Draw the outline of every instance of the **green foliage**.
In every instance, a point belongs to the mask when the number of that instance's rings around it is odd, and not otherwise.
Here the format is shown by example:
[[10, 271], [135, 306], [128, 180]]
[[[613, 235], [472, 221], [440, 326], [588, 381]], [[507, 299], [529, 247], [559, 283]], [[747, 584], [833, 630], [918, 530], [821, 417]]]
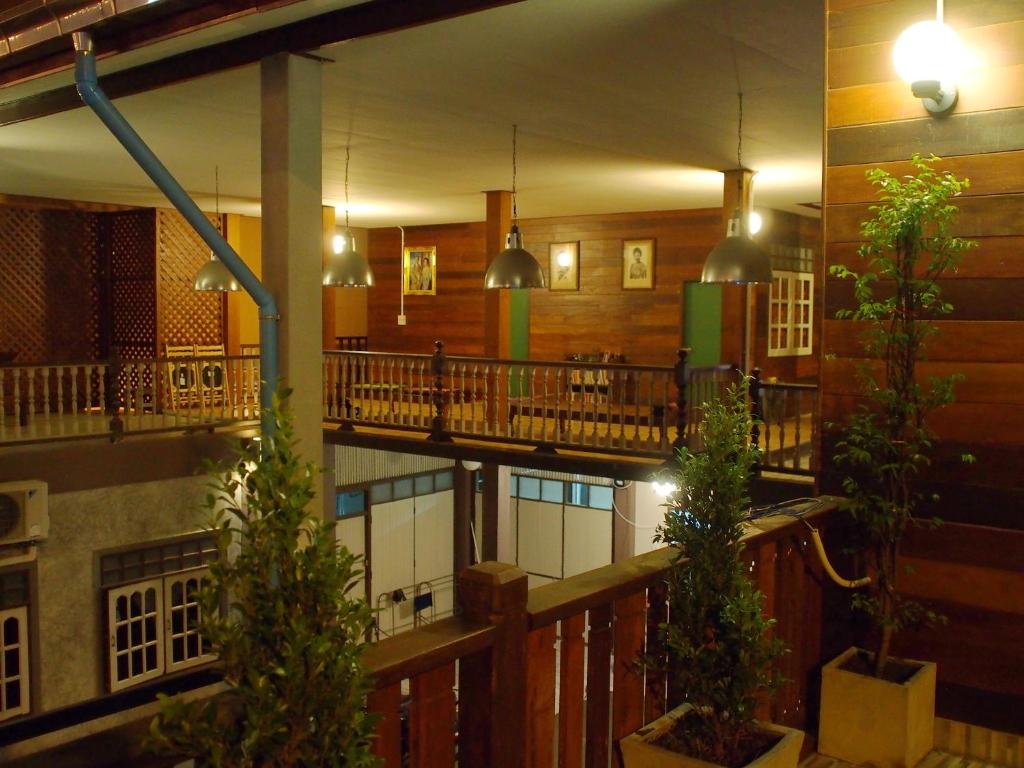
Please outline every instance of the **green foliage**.
[[926, 420], [929, 414], [953, 401], [955, 388], [963, 376], [929, 377], [922, 382], [915, 369], [937, 329], [932, 320], [952, 313], [953, 306], [943, 298], [939, 279], [959, 265], [965, 252], [977, 244], [950, 234], [959, 210], [950, 201], [968, 187], [968, 181], [934, 169], [938, 157], [923, 158], [915, 154], [911, 160], [916, 174], [900, 179], [879, 168], [867, 171], [867, 178], [877, 187], [880, 203], [870, 207], [873, 217], [861, 224], [865, 243], [858, 251], [866, 269], [858, 274], [842, 264], [831, 268], [832, 275], [853, 280], [857, 308], [839, 311], [836, 316], [866, 323], [863, 344], [868, 356], [881, 361], [882, 365], [867, 363], [858, 373], [861, 390], [868, 403], [851, 416], [837, 445], [836, 462], [849, 473], [842, 482], [849, 506], [866, 540], [874, 580], [868, 592], [854, 594], [854, 607], [865, 612], [880, 628], [875, 671], [880, 674], [886, 662], [893, 634], [906, 626], [940, 618], [921, 605], [902, 596], [897, 589], [897, 560], [900, 543], [922, 498], [915, 482], [928, 464], [934, 438]]
[[668, 672], [671, 698], [691, 703], [694, 708], [680, 737], [682, 749], [691, 756], [724, 765], [735, 765], [754, 734], [754, 711], [760, 695], [776, 688], [781, 681], [775, 663], [784, 650], [782, 642], [768, 637], [773, 621], [762, 615], [764, 597], [751, 582], [740, 542], [749, 507], [748, 482], [759, 453], [747, 440], [753, 424], [742, 388], [733, 386], [722, 400], [707, 403], [699, 429], [704, 451], [696, 454], [681, 448], [674, 482], [681, 491], [670, 503], [655, 539], [679, 549], [668, 575], [669, 622], [660, 628], [658, 646], [644, 661]]
[[347, 597], [359, 582], [358, 558], [336, 543], [333, 528], [312, 517], [307, 507], [314, 494], [317, 469], [296, 456], [290, 415], [283, 403], [287, 395], [275, 400], [276, 437], [268, 440], [262, 458], [258, 443], [240, 451], [235, 463], [212, 470], [213, 492], [206, 498], [222, 553], [232, 553], [211, 565], [211, 579], [201, 596], [201, 635], [220, 660], [229, 691], [217, 699], [186, 703], [175, 697], [161, 697], [161, 712], [151, 725], [149, 745], [158, 751], [195, 758], [198, 765], [225, 768], [304, 766], [343, 766], [350, 768], [378, 765], [368, 750], [374, 724], [364, 707], [369, 685], [360, 662], [363, 640], [371, 624], [372, 614], [365, 601]]

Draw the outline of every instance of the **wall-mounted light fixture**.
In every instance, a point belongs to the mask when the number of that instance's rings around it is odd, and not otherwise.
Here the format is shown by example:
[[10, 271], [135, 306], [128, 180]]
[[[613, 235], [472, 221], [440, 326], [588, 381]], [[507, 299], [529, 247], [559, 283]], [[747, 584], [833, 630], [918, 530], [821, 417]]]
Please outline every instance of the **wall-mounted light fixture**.
[[921, 100], [927, 111], [935, 115], [947, 113], [955, 106], [958, 96], [957, 85], [963, 73], [965, 56], [962, 45], [955, 31], [943, 22], [943, 0], [937, 0], [936, 19], [916, 23], [907, 28], [898, 38], [893, 50], [893, 61], [898, 75], [911, 86], [912, 94]]

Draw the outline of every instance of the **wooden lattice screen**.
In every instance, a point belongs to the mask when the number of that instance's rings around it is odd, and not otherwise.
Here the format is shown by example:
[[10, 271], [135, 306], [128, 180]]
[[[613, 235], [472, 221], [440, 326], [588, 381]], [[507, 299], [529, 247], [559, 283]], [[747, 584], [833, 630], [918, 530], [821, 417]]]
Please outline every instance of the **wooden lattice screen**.
[[97, 220], [95, 214], [81, 211], [2, 207], [0, 211], [0, 272], [4, 277], [0, 295], [0, 352], [15, 352], [17, 363], [30, 363], [96, 359], [99, 345], [99, 299], [97, 279]]
[[156, 276], [155, 252], [156, 228], [154, 210], [142, 210], [107, 214], [105, 234], [106, 246], [109, 250], [109, 286], [110, 344], [118, 346], [123, 359], [153, 358], [157, 351]]
[[[224, 294], [195, 292], [193, 287], [196, 273], [210, 257], [210, 250], [177, 211], [160, 209], [157, 213], [157, 262], [159, 266], [157, 298], [158, 312], [158, 344], [161, 354], [166, 344], [178, 344], [214, 345], [224, 343]], [[223, 232], [219, 217], [209, 214], [210, 221]]]

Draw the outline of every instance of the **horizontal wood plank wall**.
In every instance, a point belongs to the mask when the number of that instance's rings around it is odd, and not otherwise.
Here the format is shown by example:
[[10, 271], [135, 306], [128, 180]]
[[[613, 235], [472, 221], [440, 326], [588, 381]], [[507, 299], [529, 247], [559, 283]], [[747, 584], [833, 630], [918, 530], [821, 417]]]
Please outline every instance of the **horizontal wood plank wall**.
[[434, 339], [444, 339], [448, 354], [482, 355], [484, 340], [484, 303], [483, 280], [486, 264], [484, 222], [415, 227], [406, 227], [405, 246], [435, 246], [437, 250], [437, 296], [405, 296], [406, 326], [398, 326], [397, 319], [400, 309], [402, 269], [401, 234], [397, 228], [368, 229], [368, 256], [377, 282], [368, 295], [368, 335], [370, 350], [428, 354], [432, 352]]
[[[530, 298], [530, 358], [560, 360], [568, 354], [604, 351], [625, 355], [629, 363], [671, 365], [681, 339], [683, 282], [699, 281], [705, 257], [722, 236], [721, 212], [718, 208], [670, 211], [592, 215], [522, 220], [520, 224], [526, 246], [537, 258], [548, 278], [550, 245], [554, 243], [579, 242], [580, 291], [532, 290]], [[484, 253], [484, 223], [472, 223], [406, 228], [406, 245], [438, 247], [437, 296], [408, 296], [404, 299], [408, 324], [399, 328], [400, 234], [397, 229], [370, 229], [368, 254], [378, 282], [369, 297], [368, 328], [371, 350], [428, 353], [435, 338], [443, 339], [450, 354], [483, 354], [483, 277], [489, 255]], [[655, 239], [655, 286], [653, 290], [622, 290], [622, 240]], [[818, 220], [773, 210], [765, 238], [782, 245], [817, 248], [821, 237]], [[817, 375], [816, 362], [811, 358], [766, 358], [765, 318], [757, 324], [758, 362], [771, 374], [787, 380]], [[767, 311], [767, 286], [759, 303], [759, 316]]]
[[[951, 622], [939, 632], [908, 635], [901, 652], [939, 659], [940, 683], [1022, 696], [1022, 668], [1006, 666], [1022, 643], [1019, 599], [1021, 562], [993, 564], [993, 548], [982, 541], [1012, 540], [1020, 553], [1019, 533], [974, 527], [983, 525], [1024, 530], [1024, 405], [1019, 390], [1024, 366], [1024, 317], [1019, 296], [1024, 283], [1024, 22], [1024, 3], [989, 0], [947, 3], [945, 19], [983, 62], [960, 85], [960, 101], [952, 114], [944, 119], [931, 118], [895, 74], [891, 57], [894, 39], [912, 22], [935, 17], [933, 0], [828, 0], [827, 94], [826, 99], [825, 264], [860, 266], [856, 253], [861, 238], [859, 229], [874, 195], [863, 174], [871, 166], [905, 174], [912, 152], [944, 156], [943, 167], [971, 179], [971, 188], [960, 201], [961, 215], [956, 231], [981, 242], [960, 270], [942, 283], [956, 309], [942, 322], [921, 374], [965, 373], [967, 379], [958, 389], [957, 402], [936, 415], [932, 423], [940, 438], [929, 481], [942, 498], [925, 512], [970, 525], [950, 525], [934, 534], [913, 533], [907, 562], [918, 570], [907, 582], [911, 592], [936, 602]], [[849, 285], [829, 279], [825, 282], [821, 421], [841, 421], [858, 402], [854, 374], [864, 355], [858, 344], [859, 324], [833, 319], [836, 310], [854, 304]], [[834, 438], [823, 430], [826, 467]], [[979, 463], [965, 466], [959, 457], [969, 451]], [[825, 478], [824, 485], [834, 489], [836, 477]]]

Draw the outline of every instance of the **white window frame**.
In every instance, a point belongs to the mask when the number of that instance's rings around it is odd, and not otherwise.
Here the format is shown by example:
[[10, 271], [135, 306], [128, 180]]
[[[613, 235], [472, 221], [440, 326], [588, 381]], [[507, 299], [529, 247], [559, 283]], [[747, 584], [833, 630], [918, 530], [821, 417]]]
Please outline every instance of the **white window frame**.
[[[782, 270], [773, 270], [773, 279], [770, 285], [768, 311], [768, 357], [810, 355], [813, 351], [814, 297], [814, 273]], [[785, 286], [784, 293], [778, 289], [781, 285]], [[801, 318], [806, 315], [806, 322]]]
[[[0, 610], [0, 721], [29, 713], [31, 705], [30, 697], [29, 634], [27, 605]], [[20, 683], [20, 704], [16, 707], [7, 707], [7, 684], [13, 681]], [[10, 619], [16, 621], [18, 627], [17, 640], [13, 645], [6, 645], [3, 628]], [[12, 650], [18, 652], [18, 671], [10, 677], [6, 675], [6, 654]]]
[[[175, 584], [182, 584], [183, 595], [190, 581], [198, 581], [197, 587], [209, 576], [209, 568], [203, 567], [172, 573], [166, 575], [109, 588], [107, 592], [107, 624], [109, 639], [108, 664], [108, 685], [111, 692], [122, 690], [173, 672], [203, 664], [216, 659], [213, 654], [203, 653], [200, 639], [199, 655], [187, 656], [187, 636], [199, 636], [195, 622], [190, 626], [186, 618], [181, 630], [176, 632], [173, 625], [174, 614], [179, 610], [185, 611], [194, 606], [198, 617], [198, 590], [192, 592], [192, 599], [181, 605], [174, 605], [173, 590]], [[118, 600], [123, 597], [130, 602], [134, 594], [139, 594], [143, 607], [143, 615], [118, 621], [116, 610]], [[185, 641], [186, 657], [178, 661], [173, 661], [173, 643], [178, 637]], [[129, 677], [118, 679], [118, 656], [127, 655], [129, 667]], [[141, 619], [141, 633], [137, 643], [132, 641], [131, 625], [134, 618]], [[142, 668], [138, 671], [132, 668], [132, 651], [142, 650]], [[154, 611], [145, 613], [145, 593], [151, 590], [154, 595]], [[145, 647], [155, 647], [155, 666], [146, 665]], [[156, 634], [151, 638], [146, 631], [146, 618], [152, 618]], [[124, 626], [127, 645], [119, 644], [118, 632]]]

